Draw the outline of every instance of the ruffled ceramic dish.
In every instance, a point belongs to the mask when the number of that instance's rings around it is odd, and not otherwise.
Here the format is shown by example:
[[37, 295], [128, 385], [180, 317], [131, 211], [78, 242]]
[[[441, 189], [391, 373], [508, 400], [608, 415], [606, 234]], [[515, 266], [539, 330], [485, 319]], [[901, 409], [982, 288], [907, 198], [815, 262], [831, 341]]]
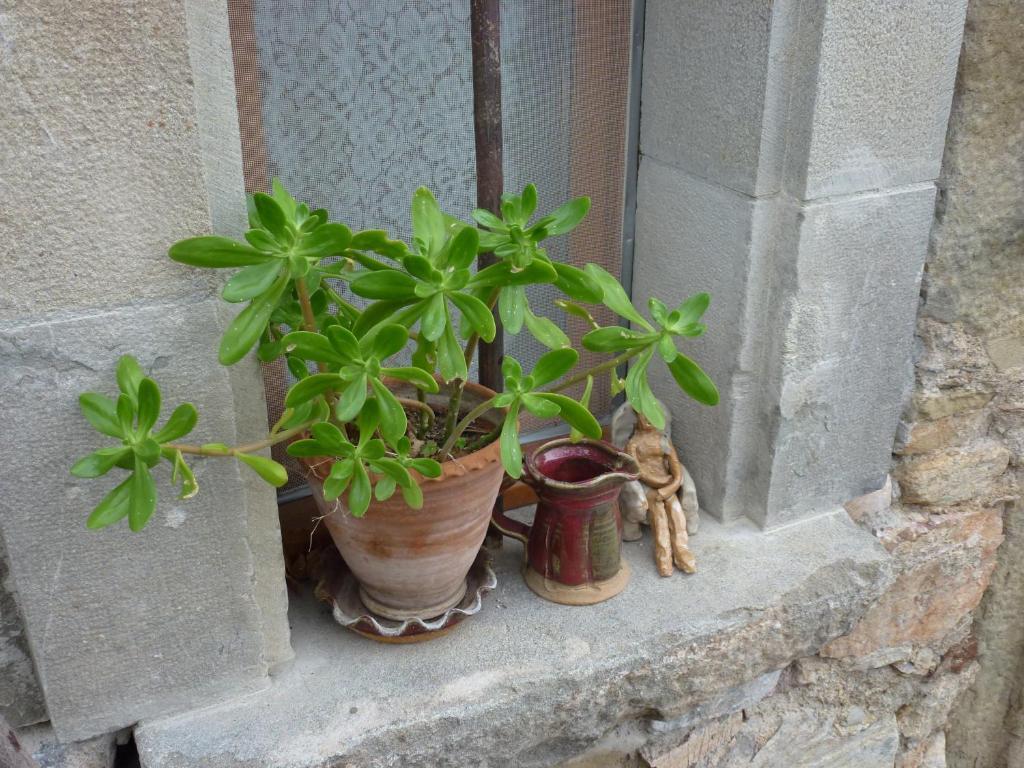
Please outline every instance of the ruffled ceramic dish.
[[480, 611], [483, 604], [483, 595], [496, 587], [497, 578], [490, 564], [490, 556], [485, 549], [481, 548], [466, 577], [467, 589], [462, 600], [439, 616], [434, 617], [394, 620], [377, 616], [367, 609], [360, 596], [359, 584], [334, 548], [328, 548], [324, 553], [321, 578], [315, 590], [316, 597], [331, 606], [334, 619], [337, 623], [359, 634], [379, 642], [394, 643], [411, 643], [429, 640], [445, 634], [464, 620]]

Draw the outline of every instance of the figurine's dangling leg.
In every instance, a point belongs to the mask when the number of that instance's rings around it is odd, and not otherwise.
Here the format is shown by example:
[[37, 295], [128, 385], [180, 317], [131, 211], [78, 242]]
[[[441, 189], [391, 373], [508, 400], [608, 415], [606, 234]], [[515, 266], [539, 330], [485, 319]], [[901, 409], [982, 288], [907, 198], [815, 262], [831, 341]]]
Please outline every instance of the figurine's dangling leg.
[[676, 567], [686, 573], [696, 573], [696, 562], [695, 557], [688, 547], [688, 536], [686, 526], [686, 520], [679, 498], [674, 494], [665, 501], [670, 532], [672, 554]]
[[687, 532], [691, 537], [698, 532], [699, 522], [699, 505], [695, 485], [688, 471], [683, 466], [682, 471], [682, 484], [679, 493], [683, 511], [686, 518]]
[[649, 517], [653, 535], [655, 562], [659, 574], [664, 577], [671, 576], [674, 572], [669, 524], [665, 504], [658, 496], [657, 491], [652, 491], [648, 494], [649, 510]]

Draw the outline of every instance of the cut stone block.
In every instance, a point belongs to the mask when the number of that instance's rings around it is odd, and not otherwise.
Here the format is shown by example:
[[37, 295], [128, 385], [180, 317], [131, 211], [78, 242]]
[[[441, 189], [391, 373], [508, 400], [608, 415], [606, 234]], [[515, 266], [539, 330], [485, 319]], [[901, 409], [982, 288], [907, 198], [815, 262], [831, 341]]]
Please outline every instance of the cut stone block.
[[158, 470], [159, 511], [144, 531], [135, 535], [123, 524], [94, 533], [85, 529], [86, 517], [123, 471], [95, 480], [72, 479], [67, 470], [76, 458], [112, 441], [96, 433], [79, 413], [77, 398], [81, 391], [116, 392], [113, 371], [118, 356], [131, 352], [160, 383], [164, 394], [164, 417], [181, 401], [194, 401], [200, 413], [195, 442], [236, 442], [242, 419], [266, 423], [261, 401], [242, 411], [231, 387], [231, 375], [214, 359], [222, 323], [217, 299], [189, 305], [132, 308], [61, 322], [9, 329], [0, 336], [0, 401], [8, 436], [0, 451], [10, 481], [0, 499], [0, 520], [18, 600], [52, 721], [60, 739], [82, 739], [130, 724], [143, 717], [206, 704], [232, 694], [267, 685], [267, 668], [289, 654], [283, 563], [273, 491], [251, 473], [232, 462], [204, 460], [194, 463], [201, 494], [188, 502], [177, 501], [165, 469]]
[[[793, 193], [804, 200], [935, 180], [939, 175], [968, 0], [911, 0], [895, 3], [879, 3], [874, 0], [831, 0], [826, 3], [818, 57], [812, 116], [805, 117], [811, 127], [803, 185], [794, 179]], [[817, 3], [802, 2], [799, 6], [813, 6]]]
[[17, 728], [47, 720], [46, 706], [35, 672], [16, 599], [8, 572], [8, 567], [2, 534], [0, 536], [0, 723], [4, 720], [11, 726]]
[[[912, 382], [911, 361], [916, 300], [932, 214], [934, 188], [930, 185], [807, 205], [772, 199], [755, 199], [709, 183], [644, 157], [639, 180], [634, 297], [642, 303], [650, 295], [671, 302], [702, 289], [714, 295], [706, 317], [707, 334], [686, 344], [686, 351], [702, 364], [721, 389], [721, 403], [713, 409], [698, 405], [682, 394], [660, 362], [651, 366], [651, 383], [676, 416], [675, 442], [696, 483], [702, 507], [726, 521], [747, 515], [762, 525], [777, 525], [833, 507], [881, 486], [889, 469], [893, 437]], [[666, 283], [668, 274], [683, 275], [683, 282]]]
[[119, 303], [210, 294], [217, 282], [212, 274], [173, 263], [165, 256], [170, 242], [207, 230], [210, 225], [194, 99], [194, 75], [186, 42], [184, 5], [179, 1], [146, 2], [129, 15], [121, 5], [75, 4], [43, 14], [28, 3], [16, 3], [5, 10], [3, 36], [12, 43], [5, 49], [4, 77], [0, 79], [0, 130], [6, 145], [0, 195], [6, 202], [0, 218], [6, 235], [0, 241], [0, 261], [5, 267], [5, 286], [0, 295], [0, 323], [20, 323], [43, 312], [101, 309]]
[[790, 280], [782, 282], [789, 294], [771, 299], [785, 305], [782, 327], [779, 420], [774, 438], [770, 490], [762, 524], [780, 524], [830, 504], [839, 504], [882, 486], [891, 463], [891, 450], [901, 411], [912, 386], [913, 336], [919, 287], [934, 206], [934, 187], [930, 184], [904, 190], [805, 206], [801, 211], [798, 244]]
[[772, 13], [769, 0], [706, 3], [701, 1], [650, 0], [646, 3], [642, 101], [641, 150], [645, 155], [711, 181], [749, 194], [755, 194], [761, 152]]
[[521, 579], [522, 546], [510, 541], [495, 553], [498, 586], [481, 611], [444, 638], [419, 645], [381, 645], [359, 637], [335, 625], [328, 610], [306, 597], [291, 604], [296, 661], [268, 690], [198, 711], [140, 723], [135, 732], [143, 768], [310, 768], [327, 764], [375, 768], [394, 765], [463, 767], [484, 754], [490, 768], [532, 768], [559, 765], [589, 748], [615, 724], [654, 712], [673, 720], [703, 703], [727, 699], [727, 691], [818, 650], [829, 638], [844, 633], [891, 580], [890, 560], [874, 539], [841, 513], [766, 533], [745, 522], [729, 528], [707, 520], [692, 543], [702, 570], [691, 576], [659, 577], [653, 565], [650, 538], [623, 546], [633, 574], [627, 589], [613, 600], [581, 610], [543, 601], [529, 591]]
[[117, 734], [111, 733], [83, 741], [61, 743], [52, 728], [47, 723], [39, 726], [19, 730], [18, 735], [24, 748], [29, 752], [40, 768], [114, 768], [117, 742]]
[[728, 436], [735, 417], [735, 373], [742, 344], [748, 289], [751, 278], [757, 212], [770, 205], [692, 176], [649, 157], [643, 157], [639, 176], [633, 298], [642, 307], [649, 297], [657, 297], [673, 307], [692, 294], [706, 290], [712, 292], [712, 300], [704, 320], [709, 330], [704, 337], [686, 341], [682, 350], [698, 361], [720, 388], [721, 403], [712, 409], [695, 403], [680, 391], [659, 359], [650, 368], [656, 392], [673, 413], [679, 427], [673, 436], [682, 460], [694, 479], [702, 507], [721, 517], [731, 447]]

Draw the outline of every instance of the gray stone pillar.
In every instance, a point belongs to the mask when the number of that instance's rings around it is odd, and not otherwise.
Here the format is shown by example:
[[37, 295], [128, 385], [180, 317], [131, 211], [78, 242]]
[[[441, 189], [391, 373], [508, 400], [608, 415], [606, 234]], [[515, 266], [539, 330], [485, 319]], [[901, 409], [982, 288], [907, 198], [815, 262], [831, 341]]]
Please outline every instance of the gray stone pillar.
[[[747, 516], [763, 526], [774, 526], [824, 511], [883, 484], [901, 408], [912, 383], [911, 357], [917, 301], [964, 19], [966, 0], [902, 0], [885, 4], [866, 0], [729, 0], [648, 0], [644, 56], [634, 298], [669, 297], [707, 290], [713, 294], [706, 335], [691, 348], [722, 389], [722, 404], [710, 410], [673, 394], [668, 398], [679, 423], [676, 440], [697, 484], [703, 508], [726, 520]], [[676, 391], [666, 371], [658, 392]]]
[[73, 480], [67, 470], [75, 458], [96, 448], [101, 440], [78, 413], [77, 394], [86, 389], [112, 393], [114, 364], [121, 354], [133, 353], [163, 387], [166, 407], [189, 399], [201, 413], [196, 440], [246, 440], [266, 430], [266, 414], [257, 368], [251, 359], [228, 371], [216, 362], [216, 343], [227, 317], [212, 276], [171, 262], [165, 254], [173, 240], [211, 230], [234, 235], [245, 227], [242, 169], [225, 6], [196, 0], [157, 0], [133, 4], [57, 2], [46, 6], [11, 0], [0, 19], [4, 51], [0, 64], [0, 134], [5, 151], [0, 183], [0, 255], [5, 283], [0, 295], [0, 409], [3, 419], [0, 525], [14, 591], [50, 716], [61, 739], [78, 739], [264, 686], [269, 669], [290, 657], [283, 564], [273, 490], [231, 463], [199, 463], [200, 496], [182, 503], [161, 473], [159, 510], [144, 532], [132, 535], [124, 525], [98, 532], [84, 529], [88, 512], [114, 483]]

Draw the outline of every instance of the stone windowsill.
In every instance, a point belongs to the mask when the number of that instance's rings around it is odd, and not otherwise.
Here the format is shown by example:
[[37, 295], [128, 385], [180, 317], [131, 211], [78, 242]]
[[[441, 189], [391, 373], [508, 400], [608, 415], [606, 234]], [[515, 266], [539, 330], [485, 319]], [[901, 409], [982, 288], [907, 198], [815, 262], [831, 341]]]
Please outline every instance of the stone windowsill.
[[292, 600], [291, 621], [296, 660], [264, 690], [211, 708], [140, 723], [135, 734], [144, 768], [274, 766], [285, 768], [327, 765], [552, 766], [583, 750], [626, 719], [674, 719], [743, 683], [818, 650], [826, 641], [843, 633], [892, 580], [888, 556], [871, 536], [840, 512], [766, 533], [744, 523], [727, 528], [706, 517], [692, 543], [701, 568], [699, 574], [661, 579], [653, 568], [650, 539], [623, 545], [634, 572], [626, 592], [606, 603], [582, 609], [546, 603], [528, 591], [518, 572], [522, 549], [510, 540], [494, 557], [500, 585], [485, 598], [484, 610], [444, 638], [418, 645], [390, 646], [372, 642], [342, 630], [308, 592]]

